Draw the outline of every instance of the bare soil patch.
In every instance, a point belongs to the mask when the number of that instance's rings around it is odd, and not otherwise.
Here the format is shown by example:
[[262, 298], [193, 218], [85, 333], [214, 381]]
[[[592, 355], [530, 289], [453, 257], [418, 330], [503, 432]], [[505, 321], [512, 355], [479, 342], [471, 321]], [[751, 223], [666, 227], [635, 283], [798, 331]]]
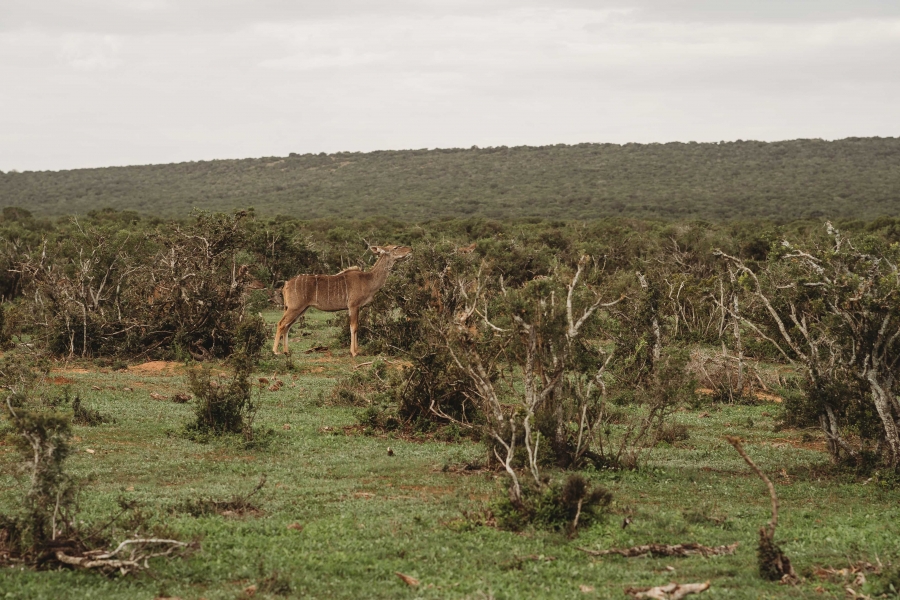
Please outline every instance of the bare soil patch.
[[133, 365], [128, 367], [129, 372], [148, 374], [173, 374], [176, 369], [181, 366], [180, 363], [169, 361], [152, 361], [137, 365]]

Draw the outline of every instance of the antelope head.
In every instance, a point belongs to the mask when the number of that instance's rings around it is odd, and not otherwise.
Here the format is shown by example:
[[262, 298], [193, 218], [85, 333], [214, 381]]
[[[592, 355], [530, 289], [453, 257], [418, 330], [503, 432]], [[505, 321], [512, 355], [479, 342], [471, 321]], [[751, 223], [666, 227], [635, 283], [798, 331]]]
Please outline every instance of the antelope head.
[[388, 256], [394, 261], [398, 261], [406, 258], [411, 254], [412, 250], [411, 248], [406, 246], [389, 245], [387, 246], [371, 246], [370, 251], [379, 256]]

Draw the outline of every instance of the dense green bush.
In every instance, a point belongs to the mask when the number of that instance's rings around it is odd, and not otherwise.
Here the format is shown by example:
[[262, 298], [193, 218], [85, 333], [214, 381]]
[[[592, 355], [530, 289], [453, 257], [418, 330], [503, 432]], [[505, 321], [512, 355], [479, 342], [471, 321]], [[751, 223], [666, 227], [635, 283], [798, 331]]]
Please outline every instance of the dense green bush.
[[571, 474], [563, 481], [541, 488], [527, 486], [521, 500], [516, 502], [507, 497], [502, 497], [491, 506], [499, 528], [515, 531], [520, 531], [529, 526], [544, 529], [566, 532], [570, 535], [574, 535], [578, 529], [588, 527], [603, 517], [612, 502], [612, 493], [602, 486], [591, 487], [590, 483], [580, 474]]
[[227, 434], [243, 434], [248, 441], [253, 437], [252, 423], [258, 409], [258, 403], [252, 398], [252, 384], [250, 380], [250, 370], [240, 367], [231, 378], [224, 380], [214, 376], [208, 368], [199, 371], [191, 371], [189, 375], [189, 387], [195, 398], [194, 411], [194, 420], [185, 425], [185, 431], [191, 439], [202, 441], [209, 436], [219, 436]]

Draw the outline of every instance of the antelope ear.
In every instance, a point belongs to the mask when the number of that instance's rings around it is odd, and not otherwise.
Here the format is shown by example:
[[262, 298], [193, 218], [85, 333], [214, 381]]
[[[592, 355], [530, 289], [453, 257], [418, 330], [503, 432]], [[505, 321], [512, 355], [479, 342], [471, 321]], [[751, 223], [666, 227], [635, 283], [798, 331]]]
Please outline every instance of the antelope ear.
[[373, 254], [379, 255], [384, 253], [385, 251], [382, 247], [378, 246], [372, 246], [371, 245], [370, 250]]

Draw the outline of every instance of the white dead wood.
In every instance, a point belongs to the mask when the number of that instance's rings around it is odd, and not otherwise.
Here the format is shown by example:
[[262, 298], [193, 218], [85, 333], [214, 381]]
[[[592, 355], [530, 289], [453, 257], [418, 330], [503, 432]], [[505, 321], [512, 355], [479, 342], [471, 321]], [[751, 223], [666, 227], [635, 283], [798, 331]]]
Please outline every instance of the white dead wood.
[[[117, 548], [111, 552], [97, 551], [88, 551], [78, 555], [70, 555], [60, 549], [55, 552], [55, 558], [62, 563], [73, 567], [90, 570], [94, 569], [106, 572], [118, 571], [122, 574], [142, 570], [149, 568], [149, 560], [153, 558], [169, 556], [175, 552], [194, 545], [176, 540], [156, 538], [139, 538], [122, 541]], [[115, 558], [126, 549], [130, 550], [128, 558]], [[153, 546], [153, 550], [148, 549]]]
[[688, 595], [700, 593], [710, 588], [710, 581], [702, 583], [684, 584], [671, 583], [667, 585], [648, 588], [630, 588], [626, 590], [626, 593], [639, 600], [679, 600]]

